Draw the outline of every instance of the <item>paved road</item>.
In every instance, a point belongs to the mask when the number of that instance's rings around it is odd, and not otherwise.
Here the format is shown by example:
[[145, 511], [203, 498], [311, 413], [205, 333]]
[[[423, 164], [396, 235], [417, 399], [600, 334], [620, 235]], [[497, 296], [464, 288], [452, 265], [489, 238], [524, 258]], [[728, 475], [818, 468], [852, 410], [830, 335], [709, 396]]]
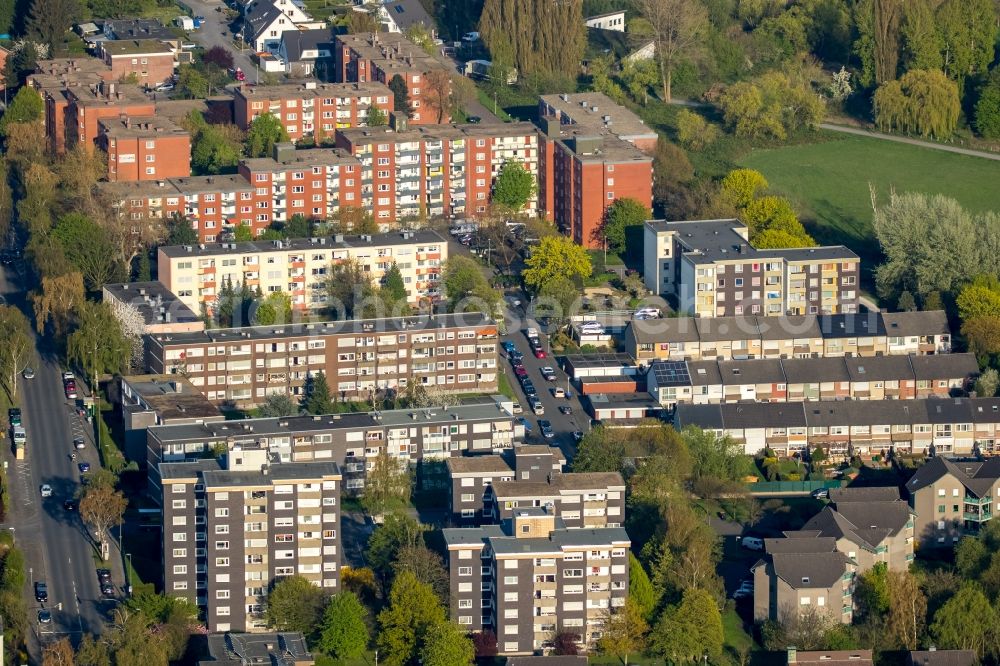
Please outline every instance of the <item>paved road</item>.
[[845, 126], [828, 123], [821, 123], [820, 127], [826, 130], [913, 145], [931, 149], [954, 153], [987, 159], [1000, 161], [1000, 153], [995, 153], [963, 148], [910, 138], [881, 133], [866, 129]]
[[[74, 406], [65, 399], [61, 379], [62, 369], [43, 341], [35, 364], [36, 378], [21, 381], [22, 416], [28, 438], [26, 460], [15, 461], [8, 445], [3, 450], [14, 505], [8, 517], [8, 525], [14, 528], [16, 543], [24, 552], [29, 572], [28, 588], [25, 593], [29, 599], [30, 644], [33, 649], [68, 634], [75, 643], [84, 632], [98, 633], [103, 629], [105, 617], [115, 602], [101, 599], [90, 537], [77, 512], [67, 512], [63, 506], [64, 499], [73, 498], [79, 487], [78, 461], [88, 461], [94, 469], [98, 466], [98, 456], [87, 423], [75, 415]], [[43, 605], [53, 613], [53, 624], [41, 626], [37, 621], [38, 604], [31, 588], [36, 580], [48, 583], [49, 602]], [[24, 296], [4, 272], [0, 277], [0, 288], [10, 304], [24, 306]], [[87, 441], [87, 448], [78, 454], [77, 460], [70, 460], [73, 438], [83, 436]], [[52, 498], [42, 498], [38, 489], [44, 482], [53, 488]], [[120, 567], [115, 567], [118, 586], [122, 584]]]
[[222, 2], [210, 2], [203, 0], [183, 0], [184, 4], [191, 8], [193, 14], [204, 16], [205, 20], [202, 27], [189, 33], [192, 40], [207, 50], [215, 46], [221, 46], [227, 49], [232, 53], [234, 60], [234, 65], [241, 68], [246, 75], [246, 82], [258, 83], [259, 74], [256, 66], [249, 56], [253, 53], [249, 50], [242, 52], [233, 44], [233, 36], [224, 12], [215, 11], [219, 7], [226, 8]]

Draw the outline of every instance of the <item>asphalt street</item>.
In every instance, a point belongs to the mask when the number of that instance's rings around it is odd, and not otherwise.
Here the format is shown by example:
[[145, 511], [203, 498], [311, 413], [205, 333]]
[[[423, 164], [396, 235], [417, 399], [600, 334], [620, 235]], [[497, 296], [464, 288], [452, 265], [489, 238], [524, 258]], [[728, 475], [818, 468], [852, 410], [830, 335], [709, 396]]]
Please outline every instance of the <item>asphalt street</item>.
[[[234, 66], [241, 68], [245, 72], [247, 82], [258, 83], [258, 68], [251, 58], [253, 52], [249, 49], [242, 51], [234, 45], [233, 38], [234, 36], [230, 30], [230, 23], [225, 14], [225, 5], [221, 2], [209, 2], [202, 0], [183, 0], [183, 4], [189, 7], [196, 16], [203, 16], [205, 20], [200, 28], [188, 33], [193, 41], [203, 47], [206, 51], [215, 46], [221, 46], [227, 49], [233, 54]], [[223, 11], [216, 11], [221, 7]]]
[[[79, 462], [88, 461], [95, 470], [99, 465], [98, 454], [93, 444], [91, 427], [75, 413], [75, 405], [65, 398], [61, 376], [62, 370], [54, 354], [36, 337], [37, 359], [31, 364], [37, 374], [33, 380], [21, 380], [22, 417], [27, 436], [25, 461], [15, 461], [9, 439], [3, 451], [13, 501], [8, 513], [6, 526], [15, 530], [15, 543], [24, 553], [28, 568], [27, 594], [33, 649], [67, 635], [76, 643], [84, 632], [101, 632], [114, 601], [102, 599], [96, 574], [93, 541], [76, 510], [68, 512], [63, 505], [64, 500], [74, 498], [80, 486]], [[0, 289], [10, 304], [24, 307], [24, 293], [16, 285], [16, 273], [11, 269], [0, 271]], [[47, 582], [49, 599], [44, 605], [35, 601], [33, 584], [39, 581]], [[37, 611], [43, 606], [52, 612], [52, 624], [38, 624]], [[85, 437], [87, 447], [72, 459], [74, 437]], [[54, 490], [50, 498], [41, 498], [41, 484], [48, 484]], [[115, 567], [115, 583], [121, 589], [121, 568]]]

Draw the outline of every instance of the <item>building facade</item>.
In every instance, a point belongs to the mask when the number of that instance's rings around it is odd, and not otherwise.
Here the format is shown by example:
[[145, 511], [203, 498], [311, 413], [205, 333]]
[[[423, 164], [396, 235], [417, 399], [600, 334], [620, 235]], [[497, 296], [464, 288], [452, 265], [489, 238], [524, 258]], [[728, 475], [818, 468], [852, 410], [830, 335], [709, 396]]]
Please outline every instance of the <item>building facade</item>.
[[838, 315], [811, 315], [768, 317], [756, 316], [701, 318], [687, 317], [629, 321], [623, 335], [624, 350], [643, 366], [656, 360], [688, 361], [834, 357], [859, 357], [868, 358], [890, 355], [921, 355], [949, 353], [953, 342], [944, 311], [894, 313], [878, 312]]
[[751, 569], [754, 583], [753, 614], [755, 622], [775, 621], [785, 624], [807, 611], [819, 614], [834, 622], [850, 625], [854, 611], [853, 589], [857, 567], [848, 556], [837, 550], [834, 537], [789, 538], [787, 533], [785, 538], [764, 540], [766, 553]]
[[845, 457], [850, 449], [859, 454], [885, 453], [892, 449], [901, 453], [952, 455], [991, 454], [997, 452], [997, 438], [1000, 431], [1000, 403], [994, 398], [932, 398], [913, 400], [824, 401], [792, 403], [743, 403], [712, 405], [678, 404], [674, 417], [675, 425], [680, 428], [690, 425], [731, 437], [742, 446], [747, 454], [753, 455], [767, 448], [784, 455], [819, 447], [833, 457]]
[[100, 50], [105, 63], [111, 69], [111, 80], [129, 80], [149, 88], [172, 81], [175, 67], [175, 49], [167, 43], [154, 39], [118, 39], [100, 42]]
[[601, 636], [606, 612], [624, 606], [628, 591], [628, 552], [631, 542], [623, 528], [565, 529], [557, 518], [541, 509], [519, 509], [503, 525], [444, 529], [450, 584], [450, 617], [469, 631], [492, 630], [497, 638], [497, 649], [500, 655], [524, 655], [551, 648], [552, 635], [558, 631], [573, 633], [582, 649], [593, 648]]
[[[537, 129], [529, 122], [498, 124], [435, 125], [393, 131], [386, 127], [340, 130], [337, 134], [337, 144], [359, 160], [362, 165], [362, 198], [358, 205], [372, 212], [377, 222], [386, 223], [422, 215], [475, 215], [487, 212], [495, 179], [508, 161], [518, 163], [537, 179], [538, 173], [539, 148]], [[525, 205], [525, 212], [535, 212], [538, 198], [532, 197]]]
[[242, 284], [266, 294], [280, 291], [288, 294], [296, 310], [330, 308], [325, 284], [332, 264], [355, 260], [376, 284], [395, 265], [402, 275], [409, 301], [415, 305], [439, 300], [441, 275], [448, 253], [448, 242], [435, 231], [423, 230], [371, 235], [325, 237], [284, 241], [228, 243], [181, 246], [161, 246], [158, 251], [158, 280], [194, 311], [213, 310], [221, 287], [227, 283], [236, 286]]
[[191, 134], [167, 118], [149, 117], [127, 117], [121, 118], [106, 118], [99, 121], [98, 128], [97, 145], [107, 154], [108, 162], [107, 180], [111, 182], [155, 181], [170, 178], [187, 177], [191, 175]]
[[222, 464], [214, 459], [188, 463], [165, 463], [159, 466], [162, 492], [159, 497], [164, 519], [163, 541], [164, 593], [196, 603], [204, 614], [209, 632], [262, 631], [268, 627], [265, 612], [268, 591], [277, 580], [297, 574], [329, 593], [337, 593], [340, 573], [339, 523], [341, 478], [339, 467], [333, 462], [282, 463], [269, 457], [267, 451], [230, 450]]
[[539, 104], [542, 146], [540, 151], [539, 208], [577, 243], [589, 248], [603, 247], [599, 232], [605, 209], [618, 199], [631, 198], [647, 207], [652, 208], [652, 157], [658, 135], [633, 113], [600, 92], [541, 96]]
[[758, 250], [749, 244], [747, 227], [736, 220], [704, 220], [676, 222], [646, 221], [644, 228], [644, 277], [647, 288], [654, 293], [670, 295], [677, 300], [679, 309], [697, 317], [715, 317], [749, 315], [767, 316], [846, 313], [856, 312], [858, 303], [859, 257], [845, 246]]
[[247, 406], [262, 403], [268, 395], [279, 394], [301, 397], [310, 378], [323, 371], [333, 397], [343, 400], [371, 400], [374, 393], [394, 395], [416, 385], [444, 394], [465, 392], [488, 393], [497, 391], [497, 353], [498, 331], [496, 323], [477, 312], [469, 314], [292, 324], [276, 327], [253, 327], [207, 330], [203, 332], [149, 336], [146, 341], [146, 365], [153, 373], [182, 373], [214, 402]]
[[109, 305], [112, 311], [128, 330], [136, 327], [136, 320], [141, 319], [141, 335], [158, 334], [189, 333], [205, 330], [204, 321], [158, 282], [135, 282], [133, 283], [110, 283], [103, 286], [102, 293], [102, 300]]
[[[905, 485], [915, 522], [914, 534], [919, 549], [953, 548], [963, 535], [975, 533], [996, 515], [1000, 515], [1000, 458], [991, 457], [984, 460], [954, 460], [936, 455], [918, 469]], [[998, 420], [997, 411], [993, 411], [993, 419]], [[993, 410], [1000, 408], [994, 399]]]
[[291, 141], [295, 142], [304, 137], [311, 137], [318, 143], [332, 140], [337, 129], [365, 126], [369, 107], [376, 107], [388, 116], [393, 109], [393, 93], [386, 85], [376, 82], [334, 84], [307, 80], [301, 83], [263, 86], [238, 86], [234, 92], [234, 121], [242, 130], [247, 130], [255, 118], [267, 113], [273, 114], [285, 128]]
[[438, 460], [470, 454], [490, 454], [514, 447], [523, 436], [523, 429], [501, 400], [485, 399], [475, 404], [332, 415], [250, 419], [232, 423], [208, 423], [150, 427], [147, 431], [146, 460], [153, 497], [161, 496], [158, 467], [164, 463], [197, 461], [214, 450], [265, 451], [271, 458], [285, 462], [336, 462], [343, 472], [345, 492], [356, 493], [364, 488], [366, 473], [379, 453], [386, 452], [395, 459], [414, 464], [425, 459]]

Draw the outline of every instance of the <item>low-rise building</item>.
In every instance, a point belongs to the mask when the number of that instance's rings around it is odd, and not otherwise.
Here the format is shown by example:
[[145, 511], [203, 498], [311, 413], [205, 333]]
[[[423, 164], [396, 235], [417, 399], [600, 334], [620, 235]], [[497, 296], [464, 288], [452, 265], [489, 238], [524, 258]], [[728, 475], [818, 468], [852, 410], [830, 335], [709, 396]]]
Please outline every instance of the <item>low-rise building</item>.
[[756, 249], [749, 242], [749, 229], [737, 220], [646, 221], [644, 228], [644, 277], [647, 289], [656, 294], [670, 295], [677, 300], [679, 310], [697, 317], [716, 317], [750, 315], [766, 316], [847, 313], [857, 312], [858, 301], [859, 257], [845, 246], [816, 247], [787, 249]]
[[112, 80], [126, 80], [147, 87], [154, 87], [160, 84], [172, 81], [175, 67], [175, 48], [165, 42], [155, 39], [117, 39], [100, 42], [100, 50], [105, 63], [110, 67]]
[[491, 630], [497, 637], [497, 650], [502, 655], [529, 655], [552, 647], [552, 635], [558, 631], [574, 633], [582, 649], [592, 648], [600, 637], [607, 611], [624, 606], [628, 591], [628, 552], [631, 542], [624, 528], [566, 529], [558, 518], [539, 507], [516, 510], [511, 518], [501, 525], [444, 529], [450, 584], [449, 605], [451, 618], [469, 631]]
[[492, 513], [500, 522], [511, 519], [520, 509], [541, 507], [559, 519], [567, 529], [586, 528], [620, 527], [624, 521], [625, 495], [625, 483], [619, 472], [567, 473], [553, 474], [542, 480], [523, 480], [497, 481], [492, 484]]
[[117, 118], [103, 118], [98, 123], [97, 145], [107, 154], [108, 168], [107, 181], [152, 181], [191, 176], [191, 136], [188, 131], [167, 118], [159, 117], [126, 117]]
[[250, 666], [256, 664], [271, 664], [275, 666], [313, 666], [316, 660], [309, 650], [304, 636], [297, 632], [258, 633], [244, 634], [227, 632], [223, 634], [212, 634], [207, 637], [208, 658], [198, 662], [198, 666]]
[[[377, 222], [383, 224], [420, 215], [478, 215], [487, 211], [494, 182], [504, 165], [512, 160], [538, 178], [539, 146], [537, 128], [529, 122], [494, 124], [430, 125], [395, 131], [385, 126], [338, 130], [336, 144], [361, 161], [363, 186], [360, 206], [372, 212]], [[525, 205], [525, 212], [533, 213], [538, 205], [534, 195]]]
[[[406, 84], [410, 106], [409, 123], [413, 125], [433, 124], [438, 122], [438, 109], [434, 107], [435, 94], [428, 94], [433, 83], [429, 76], [433, 71], [437, 77], [450, 76], [454, 71], [454, 66], [439, 56], [429, 54], [400, 33], [380, 32], [337, 35], [335, 39], [334, 62], [337, 82], [377, 82], [387, 85], [397, 75]], [[442, 122], [450, 122], [451, 118], [445, 117]]]
[[115, 315], [127, 330], [139, 329], [140, 335], [185, 333], [203, 331], [205, 327], [204, 322], [200, 317], [158, 281], [127, 283], [109, 283], [104, 286], [102, 292], [102, 300], [107, 303]]
[[274, 583], [288, 576], [300, 575], [329, 594], [337, 593], [340, 573], [339, 525], [341, 474], [336, 462], [282, 462], [266, 450], [235, 450], [221, 459], [206, 459], [195, 462], [164, 463], [159, 466], [161, 492], [158, 496], [163, 513], [164, 535], [163, 543], [164, 593], [192, 601], [202, 610], [209, 632], [262, 631], [268, 627], [265, 612], [267, 596]]
[[906, 666], [974, 666], [979, 663], [975, 650], [946, 650], [938, 649], [932, 646], [928, 650], [912, 651], [907, 654]]
[[820, 666], [873, 666], [873, 652], [869, 650], [838, 650], [816, 651], [800, 651], [793, 647], [788, 647], [786, 655], [786, 664], [800, 664]]
[[750, 456], [768, 447], [782, 455], [819, 447], [832, 456], [843, 457], [851, 450], [859, 454], [885, 453], [894, 448], [895, 452], [947, 455], [991, 454], [995, 452], [1000, 423], [1000, 401], [993, 398], [930, 398], [909, 400], [830, 400], [790, 403], [677, 404], [673, 421], [678, 428], [692, 425], [734, 438]]
[[304, 137], [311, 137], [318, 143], [332, 140], [337, 129], [365, 126], [369, 107], [376, 107], [388, 115], [393, 109], [393, 92], [384, 84], [376, 82], [354, 83], [323, 83], [313, 79], [295, 83], [260, 86], [238, 86], [234, 91], [234, 121], [240, 128], [246, 130], [257, 117], [269, 113], [275, 116], [285, 128], [291, 141], [295, 142]]
[[622, 32], [626, 31], [626, 10], [620, 10], [605, 13], [584, 18], [586, 27], [607, 30]]
[[441, 274], [448, 255], [448, 243], [438, 232], [430, 230], [419, 230], [372, 235], [323, 237], [319, 238], [178, 246], [161, 246], [158, 251], [158, 280], [193, 310], [213, 309], [223, 284], [243, 285], [266, 294], [281, 291], [290, 295], [294, 310], [324, 309], [341, 306], [329, 303], [326, 284], [331, 265], [346, 261], [356, 261], [376, 284], [394, 265], [400, 270], [411, 304], [433, 303], [439, 299]]
[[775, 621], [786, 623], [806, 612], [821, 614], [832, 621], [850, 625], [854, 614], [853, 593], [856, 566], [848, 556], [837, 550], [835, 538], [806, 536], [795, 538], [765, 539], [765, 554], [751, 569], [754, 583], [753, 614], [755, 622]]
[[630, 321], [623, 335], [624, 350], [644, 366], [655, 360], [739, 360], [760, 358], [871, 357], [894, 355], [947, 353], [951, 351], [951, 336], [944, 311], [894, 313], [872, 312], [838, 315], [808, 315], [767, 317], [755, 316], [703, 318], [681, 317]]
[[147, 463], [152, 497], [160, 496], [158, 470], [162, 463], [196, 461], [215, 451], [263, 451], [273, 458], [286, 462], [334, 461], [344, 471], [344, 490], [352, 494], [363, 490], [367, 471], [379, 453], [386, 452], [395, 459], [414, 464], [423, 460], [444, 460], [453, 456], [494, 453], [513, 447], [524, 431], [517, 428], [512, 414], [503, 407], [501, 400], [485, 399], [478, 403], [360, 413], [251, 419], [231, 422], [157, 426], [147, 429]]
[[146, 457], [146, 429], [153, 426], [168, 425], [187, 425], [223, 421], [225, 417], [216, 405], [212, 404], [196, 387], [181, 375], [133, 375], [120, 378], [118, 395], [125, 437], [125, 453], [129, 460], [143, 461]]
[[974, 354], [945, 354], [924, 356], [832, 357], [789, 359], [771, 359], [679, 361], [655, 361], [645, 375], [649, 393], [664, 406], [671, 407], [679, 403], [710, 404], [753, 401], [764, 402], [789, 402], [827, 400], [858, 400], [907, 399], [964, 395], [971, 381], [980, 371]]
[[332, 395], [340, 400], [371, 399], [374, 393], [395, 395], [413, 384], [440, 393], [489, 393], [497, 391], [497, 352], [498, 330], [494, 321], [478, 313], [335, 321], [223, 329], [211, 329], [204, 332], [149, 336], [146, 341], [146, 367], [153, 373], [183, 374], [214, 402], [248, 407], [263, 402], [269, 394], [285, 394], [295, 398], [303, 396], [308, 379], [323, 371]]
[[295, 77], [306, 77], [313, 76], [322, 82], [331, 82], [335, 79], [334, 51], [335, 47], [334, 32], [328, 28], [306, 30], [286, 31], [282, 33], [277, 57], [285, 64], [285, 73]]
[[[954, 460], [936, 455], [923, 464], [904, 485], [909, 495], [909, 504], [915, 515], [915, 535], [918, 549], [953, 548], [963, 534], [975, 533], [987, 522], [1000, 513], [1000, 458], [991, 457], [984, 460]], [[992, 404], [992, 420], [1000, 420], [1000, 402], [990, 398]]]
[[542, 140], [539, 170], [539, 208], [577, 243], [589, 248], [603, 247], [599, 232], [605, 209], [619, 199], [631, 198], [648, 207], [652, 208], [652, 153], [657, 143], [657, 134], [632, 112], [600, 92], [541, 96], [539, 104]]

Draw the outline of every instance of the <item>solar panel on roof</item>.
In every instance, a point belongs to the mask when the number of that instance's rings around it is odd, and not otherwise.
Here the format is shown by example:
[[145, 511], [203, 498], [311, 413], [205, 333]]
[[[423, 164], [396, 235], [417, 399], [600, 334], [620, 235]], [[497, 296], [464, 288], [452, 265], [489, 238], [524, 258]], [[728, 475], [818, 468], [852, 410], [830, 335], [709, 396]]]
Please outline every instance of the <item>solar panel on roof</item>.
[[690, 377], [686, 361], [666, 361], [658, 363], [653, 366], [654, 375], [658, 384], [679, 384], [690, 383]]

